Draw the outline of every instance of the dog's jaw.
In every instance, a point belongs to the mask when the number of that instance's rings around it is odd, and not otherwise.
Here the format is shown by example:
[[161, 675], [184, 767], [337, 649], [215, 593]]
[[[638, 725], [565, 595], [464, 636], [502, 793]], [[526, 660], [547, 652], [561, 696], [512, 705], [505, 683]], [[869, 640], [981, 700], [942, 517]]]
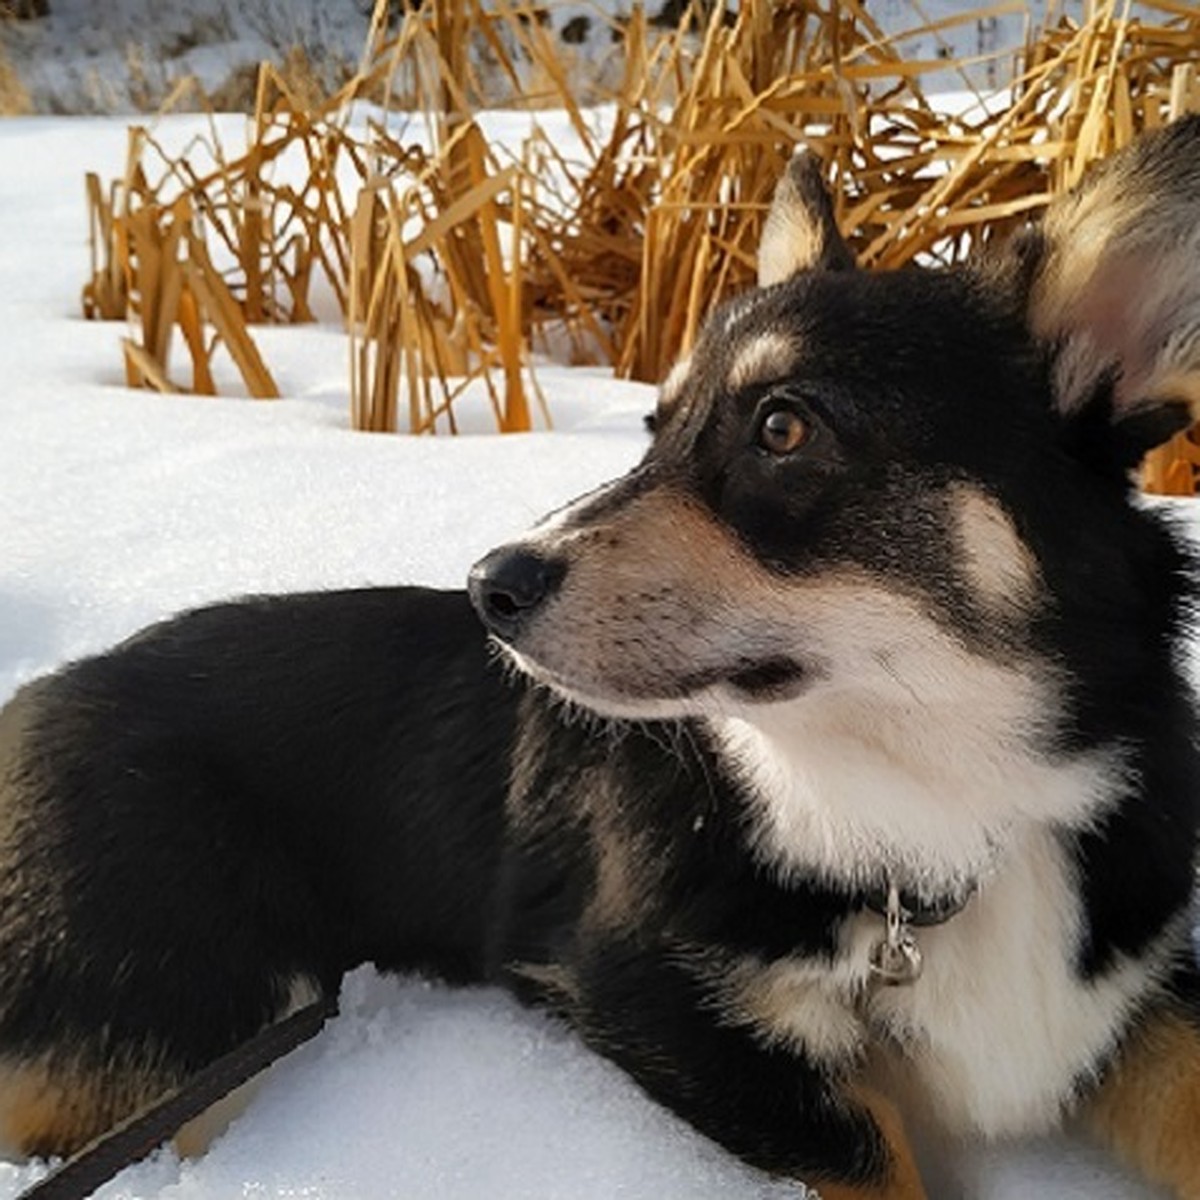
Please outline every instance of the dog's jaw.
[[662, 721], [685, 720], [718, 713], [726, 714], [761, 705], [776, 704], [799, 697], [819, 676], [819, 669], [806, 667], [792, 657], [768, 655], [677, 679], [671, 695], [640, 695], [589, 682], [561, 672], [501, 639], [493, 636], [493, 643], [518, 671], [568, 703], [603, 718], [633, 721]]
[[695, 701], [694, 695], [675, 698], [626, 696], [616, 692], [587, 689], [500, 639], [493, 637], [493, 642], [504, 654], [516, 669], [569, 706], [603, 719], [630, 721], [668, 721], [681, 720], [694, 715]]

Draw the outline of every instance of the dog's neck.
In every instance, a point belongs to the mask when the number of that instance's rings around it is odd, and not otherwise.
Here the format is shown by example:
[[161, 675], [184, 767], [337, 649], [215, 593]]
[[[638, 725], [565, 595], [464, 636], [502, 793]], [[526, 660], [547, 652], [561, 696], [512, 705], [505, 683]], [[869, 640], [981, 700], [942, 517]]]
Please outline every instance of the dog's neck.
[[1088, 825], [1114, 801], [1114, 753], [1096, 752], [1067, 759], [1049, 757], [1022, 740], [1012, 726], [991, 738], [974, 712], [923, 714], [902, 722], [888, 712], [831, 715], [830, 706], [803, 700], [760, 708], [752, 718], [718, 717], [709, 722], [720, 754], [745, 789], [756, 821], [754, 840], [762, 861], [784, 877], [814, 876], [832, 885], [870, 893], [893, 882], [920, 904], [937, 907], [969, 894], [1033, 827], [1079, 828]]

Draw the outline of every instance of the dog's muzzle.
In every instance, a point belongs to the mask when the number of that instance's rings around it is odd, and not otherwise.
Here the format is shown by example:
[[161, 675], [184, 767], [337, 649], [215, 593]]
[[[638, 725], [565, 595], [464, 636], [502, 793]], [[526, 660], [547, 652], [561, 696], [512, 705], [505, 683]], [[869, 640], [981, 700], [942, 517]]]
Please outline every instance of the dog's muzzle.
[[527, 548], [504, 547], [489, 553], [472, 568], [468, 581], [468, 590], [473, 605], [490, 632], [505, 641], [514, 641], [544, 602], [558, 589], [566, 573], [566, 564], [562, 560], [545, 558]]

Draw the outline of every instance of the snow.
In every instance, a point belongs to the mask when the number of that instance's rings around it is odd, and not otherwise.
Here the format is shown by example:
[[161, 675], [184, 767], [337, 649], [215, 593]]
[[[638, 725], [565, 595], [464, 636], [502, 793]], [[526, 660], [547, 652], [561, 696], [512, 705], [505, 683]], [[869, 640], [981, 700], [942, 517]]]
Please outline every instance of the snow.
[[[540, 374], [559, 428], [553, 433], [426, 440], [355, 434], [347, 428], [346, 340], [336, 326], [264, 330], [259, 340], [287, 399], [163, 397], [123, 389], [117, 325], [86, 323], [77, 310], [87, 259], [82, 172], [118, 173], [123, 163], [125, 128], [121, 120], [36, 118], [0, 123], [0, 367], [0, 703], [22, 682], [81, 654], [99, 650], [160, 616], [203, 601], [251, 592], [411, 581], [457, 587], [474, 559], [555, 505], [633, 464], [645, 443], [639, 420], [654, 400], [649, 388], [612, 381], [604, 372], [548, 366]], [[273, 1069], [246, 1113], [198, 1160], [180, 1163], [169, 1149], [128, 1170], [99, 1193], [105, 1197], [216, 1200], [234, 1196], [382, 1200], [387, 1197], [679, 1200], [716, 1196], [733, 1200], [802, 1194], [743, 1167], [645, 1098], [617, 1069], [585, 1050], [569, 1031], [492, 990], [451, 990], [414, 979], [382, 978], [364, 967], [347, 980], [341, 1014], [320, 1037]], [[1005, 1200], [1050, 1195], [1068, 1200], [1136, 1200], [1154, 1195], [1081, 1143], [1057, 1140], [970, 1151], [959, 1164], [931, 1161], [935, 1197]], [[0, 1200], [12, 1200], [45, 1166], [0, 1164]], [[181, 117], [165, 128], [182, 140], [198, 123]]]

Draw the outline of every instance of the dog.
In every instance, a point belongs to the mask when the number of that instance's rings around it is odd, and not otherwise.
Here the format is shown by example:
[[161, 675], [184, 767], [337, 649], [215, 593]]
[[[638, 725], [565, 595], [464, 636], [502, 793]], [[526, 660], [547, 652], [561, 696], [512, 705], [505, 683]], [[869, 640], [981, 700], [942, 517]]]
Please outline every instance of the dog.
[[954, 269], [862, 272], [836, 227], [818, 163], [801, 154], [780, 183], [759, 246], [759, 286], [718, 310], [662, 386], [644, 461], [479, 562], [464, 593], [388, 588], [248, 599], [190, 612], [21, 689], [0, 716], [0, 1138], [13, 1153], [66, 1154], [315, 996], [335, 994], [344, 971], [363, 961], [460, 982], [499, 982], [564, 1019], [664, 1105], [752, 1165], [816, 1185], [827, 1200], [925, 1196], [911, 1131], [926, 1126], [949, 1138], [1018, 1136], [1076, 1123], [1180, 1197], [1200, 1196], [1200, 995], [1190, 942], [1200, 783], [1195, 707], [1180, 659], [1196, 594], [1193, 560], [1168, 515], [1137, 500], [1131, 474], [1146, 452], [1188, 426], [1200, 400], [1200, 116], [1166, 126], [1104, 162], [1030, 230]]

